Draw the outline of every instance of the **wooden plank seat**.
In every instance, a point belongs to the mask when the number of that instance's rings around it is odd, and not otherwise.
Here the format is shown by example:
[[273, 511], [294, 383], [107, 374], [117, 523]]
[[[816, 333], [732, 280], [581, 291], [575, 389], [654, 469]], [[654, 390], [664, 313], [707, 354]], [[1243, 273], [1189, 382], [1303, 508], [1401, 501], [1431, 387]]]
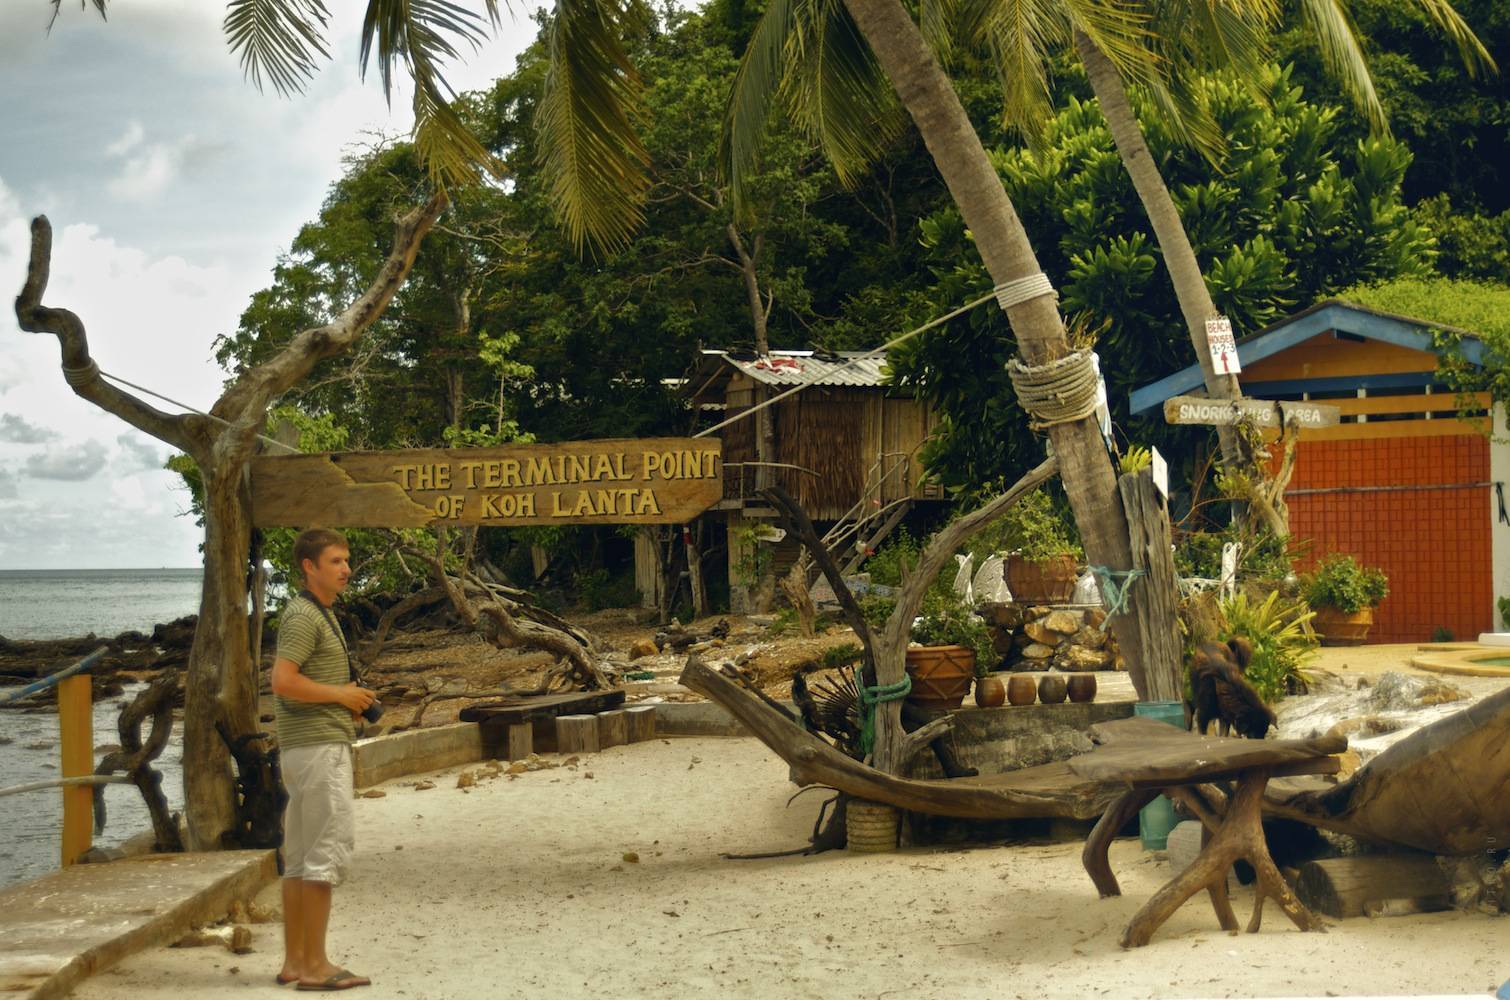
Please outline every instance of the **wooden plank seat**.
[[459, 720], [480, 723], [484, 752], [492, 757], [503, 756], [512, 761], [527, 757], [537, 749], [551, 749], [557, 746], [555, 719], [561, 716], [590, 715], [621, 708], [626, 697], [622, 688], [598, 691], [539, 696], [517, 696], [470, 706], [460, 711]]

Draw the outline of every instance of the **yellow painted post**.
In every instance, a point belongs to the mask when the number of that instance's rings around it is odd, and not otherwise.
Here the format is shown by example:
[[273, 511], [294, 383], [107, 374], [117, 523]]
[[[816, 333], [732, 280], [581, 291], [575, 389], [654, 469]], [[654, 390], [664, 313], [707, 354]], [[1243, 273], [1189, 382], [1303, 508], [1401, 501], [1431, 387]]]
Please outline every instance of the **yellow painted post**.
[[[62, 680], [57, 687], [60, 734], [62, 777], [72, 777], [93, 774], [91, 678], [88, 672]], [[62, 787], [63, 811], [61, 864], [66, 867], [76, 862], [91, 847], [93, 791], [86, 785]]]

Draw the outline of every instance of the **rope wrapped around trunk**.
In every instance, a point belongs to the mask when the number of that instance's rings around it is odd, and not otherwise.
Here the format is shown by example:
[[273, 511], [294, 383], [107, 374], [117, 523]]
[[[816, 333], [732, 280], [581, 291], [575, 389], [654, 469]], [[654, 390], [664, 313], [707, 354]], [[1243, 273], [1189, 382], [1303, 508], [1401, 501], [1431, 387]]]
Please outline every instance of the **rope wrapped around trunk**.
[[1033, 418], [1030, 425], [1035, 430], [1076, 421], [1093, 415], [1096, 409], [1098, 380], [1092, 352], [1078, 351], [1044, 365], [1028, 365], [1014, 357], [1006, 366], [1020, 405]]

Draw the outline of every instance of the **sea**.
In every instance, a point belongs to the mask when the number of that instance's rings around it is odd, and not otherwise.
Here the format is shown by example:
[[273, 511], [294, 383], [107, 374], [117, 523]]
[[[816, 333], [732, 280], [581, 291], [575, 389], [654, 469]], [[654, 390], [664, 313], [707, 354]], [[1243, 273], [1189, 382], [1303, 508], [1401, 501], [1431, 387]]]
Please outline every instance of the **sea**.
[[[131, 629], [148, 633], [157, 625], [198, 611], [202, 571], [197, 569], [80, 570], [0, 570], [0, 635], [12, 640], [63, 638], [93, 634], [106, 638]], [[0, 797], [0, 888], [38, 877], [58, 867], [60, 847], [61, 791], [52, 789]], [[0, 788], [56, 777], [59, 769], [58, 723], [54, 712], [34, 713], [0, 709]], [[107, 826], [94, 840], [95, 845], [112, 847], [151, 827], [140, 793], [131, 785], [105, 786]], [[142, 686], [130, 685], [124, 695], [95, 703], [93, 725], [96, 763], [118, 743], [118, 714]], [[174, 736], [156, 763], [164, 778], [162, 786], [172, 812], [182, 810], [181, 720], [176, 718]]]

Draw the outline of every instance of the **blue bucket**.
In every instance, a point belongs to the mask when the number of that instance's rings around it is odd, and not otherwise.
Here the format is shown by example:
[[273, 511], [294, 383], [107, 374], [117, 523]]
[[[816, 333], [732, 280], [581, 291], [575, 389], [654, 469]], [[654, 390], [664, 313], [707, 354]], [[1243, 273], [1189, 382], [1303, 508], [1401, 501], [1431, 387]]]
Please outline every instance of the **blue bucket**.
[[[1161, 795], [1140, 811], [1139, 818], [1140, 839], [1144, 850], [1149, 851], [1166, 849], [1168, 836], [1178, 821], [1172, 803], [1167, 797]], [[1152, 718], [1181, 729], [1185, 728], [1184, 704], [1180, 701], [1135, 702], [1133, 715]]]

